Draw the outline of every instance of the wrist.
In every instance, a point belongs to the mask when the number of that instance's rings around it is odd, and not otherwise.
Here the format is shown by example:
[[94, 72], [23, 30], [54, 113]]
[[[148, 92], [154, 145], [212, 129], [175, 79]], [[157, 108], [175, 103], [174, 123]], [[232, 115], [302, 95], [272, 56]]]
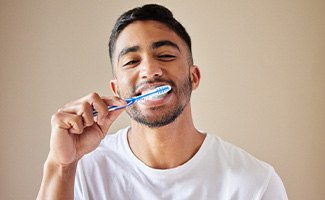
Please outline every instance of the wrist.
[[49, 155], [47, 159], [44, 164], [44, 171], [47, 171], [48, 173], [49, 174], [63, 178], [72, 177], [74, 177], [77, 166], [78, 161], [75, 161], [69, 164], [63, 164], [58, 162], [53, 159], [53, 157]]

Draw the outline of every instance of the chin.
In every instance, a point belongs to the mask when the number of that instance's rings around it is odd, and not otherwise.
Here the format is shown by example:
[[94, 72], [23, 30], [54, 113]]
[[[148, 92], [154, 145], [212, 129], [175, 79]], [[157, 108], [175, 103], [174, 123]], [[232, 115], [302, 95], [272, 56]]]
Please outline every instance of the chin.
[[150, 128], [157, 128], [165, 126], [174, 122], [179, 116], [182, 112], [184, 108], [185, 107], [178, 107], [171, 110], [162, 109], [158, 108], [154, 108], [150, 109], [150, 111], [145, 112], [134, 109], [128, 109], [127, 112], [130, 117], [137, 122]]

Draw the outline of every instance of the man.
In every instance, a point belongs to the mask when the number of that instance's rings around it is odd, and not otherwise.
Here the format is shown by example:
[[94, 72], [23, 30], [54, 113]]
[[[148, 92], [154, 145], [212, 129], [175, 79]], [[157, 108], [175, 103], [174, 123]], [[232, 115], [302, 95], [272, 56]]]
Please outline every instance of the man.
[[[110, 37], [109, 48], [114, 77], [110, 84], [115, 97], [102, 97], [94, 93], [66, 105], [53, 115], [50, 151], [44, 167], [44, 174], [38, 199], [166, 199], [240, 199], [244, 200], [257, 199], [288, 199], [281, 180], [271, 166], [253, 157], [244, 151], [212, 135], [198, 131], [193, 124], [190, 102], [191, 92], [199, 86], [200, 78], [199, 68], [193, 64], [190, 38], [183, 26], [176, 20], [168, 9], [158, 5], [146, 5], [126, 12], [118, 19]], [[132, 124], [113, 135], [106, 136], [110, 126], [123, 110], [108, 112], [106, 106], [117, 105], [126, 105], [125, 98], [136, 96], [162, 85], [169, 85], [172, 89], [166, 94], [151, 99], [138, 102], [126, 108]], [[94, 109], [98, 112], [97, 117], [92, 116]]]

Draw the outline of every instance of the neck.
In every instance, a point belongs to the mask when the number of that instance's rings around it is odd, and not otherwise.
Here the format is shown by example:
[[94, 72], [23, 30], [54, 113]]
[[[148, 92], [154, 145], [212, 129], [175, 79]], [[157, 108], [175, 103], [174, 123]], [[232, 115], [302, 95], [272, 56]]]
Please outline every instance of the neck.
[[165, 126], [157, 128], [149, 128], [134, 121], [131, 122], [131, 128], [128, 134], [128, 141], [131, 149], [136, 156], [149, 167], [160, 169], [165, 169], [174, 168], [183, 164], [193, 157], [200, 147], [203, 141], [205, 136], [195, 129], [191, 115], [190, 107], [188, 105], [179, 117], [173, 122]]

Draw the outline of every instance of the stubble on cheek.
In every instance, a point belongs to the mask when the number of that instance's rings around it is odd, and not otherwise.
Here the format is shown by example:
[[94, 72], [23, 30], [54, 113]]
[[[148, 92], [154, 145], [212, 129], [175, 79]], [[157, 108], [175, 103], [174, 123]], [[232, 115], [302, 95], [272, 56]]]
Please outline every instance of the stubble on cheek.
[[[154, 107], [147, 110], [145, 115], [145, 111], [140, 108], [135, 104], [134, 104], [126, 109], [129, 116], [136, 121], [147, 126], [151, 128], [160, 127], [166, 125], [175, 121], [182, 112], [186, 106], [189, 102], [192, 90], [192, 86], [190, 77], [186, 77], [181, 86], [177, 91], [173, 91], [176, 97], [176, 103], [175, 103], [168, 107], [164, 106]], [[171, 84], [175, 85], [174, 83]]]

